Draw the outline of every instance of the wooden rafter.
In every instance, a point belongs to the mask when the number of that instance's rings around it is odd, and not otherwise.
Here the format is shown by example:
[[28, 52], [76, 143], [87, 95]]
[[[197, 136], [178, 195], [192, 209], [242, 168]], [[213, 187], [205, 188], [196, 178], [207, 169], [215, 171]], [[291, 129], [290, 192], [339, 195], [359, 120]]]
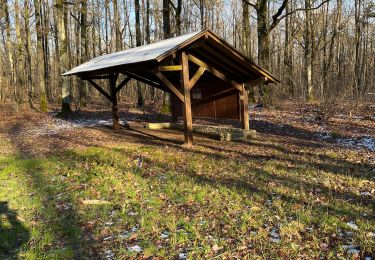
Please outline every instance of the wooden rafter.
[[199, 79], [204, 73], [206, 69], [202, 67], [199, 67], [199, 68], [194, 75], [190, 80], [189, 86], [191, 90], [192, 89]]
[[268, 78], [266, 77], [261, 77], [259, 78], [246, 83], [247, 86], [256, 86], [264, 83], [267, 82]]
[[170, 71], [180, 71], [182, 70], [182, 66], [180, 65], [170, 65], [168, 66], [159, 66], [155, 68], [155, 72]]
[[119, 92], [132, 78], [130, 76], [126, 76], [128, 77], [126, 78], [117, 86], [116, 91], [117, 92]]
[[165, 88], [161, 85], [158, 83], [141, 76], [138, 75], [131, 72], [124, 72], [123, 74], [128, 76], [136, 80], [144, 83], [153, 87], [166, 91], [170, 91], [170, 90]]
[[91, 79], [87, 79], [88, 82], [96, 89], [104, 96], [110, 101], [112, 102], [112, 99], [110, 95], [105, 91], [96, 83]]
[[198, 58], [191, 54], [188, 55], [189, 60], [208, 71], [215, 76], [222, 80], [226, 82], [235, 88], [239, 91], [242, 92], [242, 85], [238, 83], [233, 80], [229, 79], [225, 74], [214, 68]]
[[86, 76], [82, 76], [81, 78], [82, 80], [95, 79], [110, 79], [108, 78], [112, 75], [99, 75], [90, 77]]
[[184, 96], [169, 80], [160, 72], [155, 73], [155, 75], [161, 80], [163, 84], [167, 87], [183, 102], [185, 102], [184, 100]]

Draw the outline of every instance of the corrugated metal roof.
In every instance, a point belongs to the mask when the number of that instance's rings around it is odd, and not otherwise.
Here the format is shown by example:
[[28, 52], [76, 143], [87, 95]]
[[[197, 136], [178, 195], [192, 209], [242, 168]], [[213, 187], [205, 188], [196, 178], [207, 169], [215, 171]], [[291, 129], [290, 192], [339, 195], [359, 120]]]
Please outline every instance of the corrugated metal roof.
[[160, 56], [167, 53], [195, 36], [203, 31], [196, 32], [180, 36], [164, 40], [146, 45], [122, 51], [100, 56], [93, 59], [80, 65], [69, 71], [63, 74], [65, 76], [72, 75], [104, 69], [124, 65], [128, 65], [130, 64], [155, 60]]

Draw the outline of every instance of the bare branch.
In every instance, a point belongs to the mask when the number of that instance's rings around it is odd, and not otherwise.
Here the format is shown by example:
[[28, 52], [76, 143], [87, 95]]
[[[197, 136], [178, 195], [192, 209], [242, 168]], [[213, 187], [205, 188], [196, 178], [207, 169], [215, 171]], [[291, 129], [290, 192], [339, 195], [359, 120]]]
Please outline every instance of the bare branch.
[[272, 16], [273, 21], [271, 25], [270, 26], [269, 31], [273, 30], [281, 20], [283, 18], [279, 18], [279, 17], [282, 13], [286, 7], [288, 3], [288, 0], [284, 0], [282, 4], [275, 15]]
[[286, 17], [294, 13], [301, 11], [306, 11], [319, 9], [321, 7], [326, 3], [327, 3], [331, 0], [325, 0], [318, 5], [318, 6], [310, 8], [298, 8], [280, 17], [279, 20], [281, 20]]

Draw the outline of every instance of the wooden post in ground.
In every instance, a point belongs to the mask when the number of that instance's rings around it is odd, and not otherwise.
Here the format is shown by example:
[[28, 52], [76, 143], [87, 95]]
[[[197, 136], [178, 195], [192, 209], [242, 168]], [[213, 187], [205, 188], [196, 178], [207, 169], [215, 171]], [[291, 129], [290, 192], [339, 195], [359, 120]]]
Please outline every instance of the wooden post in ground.
[[117, 92], [116, 87], [117, 75], [113, 75], [109, 77], [110, 93], [112, 108], [112, 112], [113, 126], [113, 130], [119, 130], [119, 118], [118, 111]]
[[191, 92], [190, 83], [189, 70], [188, 57], [185, 52], [182, 52], [180, 58], [180, 64], [182, 65], [181, 78], [181, 82], [184, 95], [183, 113], [184, 121], [184, 130], [185, 144], [190, 145], [194, 144], [193, 143], [193, 135], [192, 116], [191, 103], [191, 99], [190, 90]]
[[240, 99], [241, 115], [240, 117], [242, 121], [242, 128], [245, 130], [249, 130], [249, 120], [248, 101], [248, 93], [243, 83], [242, 89], [242, 93], [240, 93]]

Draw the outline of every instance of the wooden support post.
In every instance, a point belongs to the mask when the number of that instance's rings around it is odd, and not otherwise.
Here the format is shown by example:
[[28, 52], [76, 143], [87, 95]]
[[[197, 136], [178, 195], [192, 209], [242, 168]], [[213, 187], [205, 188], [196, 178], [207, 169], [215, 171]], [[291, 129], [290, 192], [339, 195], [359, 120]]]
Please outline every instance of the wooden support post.
[[113, 75], [109, 78], [110, 92], [112, 107], [112, 112], [113, 126], [113, 130], [119, 130], [119, 117], [118, 112], [117, 93], [116, 85], [117, 77], [119, 75]]
[[249, 120], [248, 101], [248, 93], [243, 83], [242, 89], [242, 93], [240, 93], [240, 102], [241, 112], [242, 128], [245, 130], [249, 130]]
[[192, 117], [190, 87], [189, 66], [188, 61], [188, 57], [185, 52], [182, 52], [180, 58], [180, 63], [182, 66], [181, 76], [181, 81], [182, 87], [184, 94], [183, 113], [184, 121], [184, 128], [185, 144], [188, 145], [192, 145], [193, 143], [193, 134]]

